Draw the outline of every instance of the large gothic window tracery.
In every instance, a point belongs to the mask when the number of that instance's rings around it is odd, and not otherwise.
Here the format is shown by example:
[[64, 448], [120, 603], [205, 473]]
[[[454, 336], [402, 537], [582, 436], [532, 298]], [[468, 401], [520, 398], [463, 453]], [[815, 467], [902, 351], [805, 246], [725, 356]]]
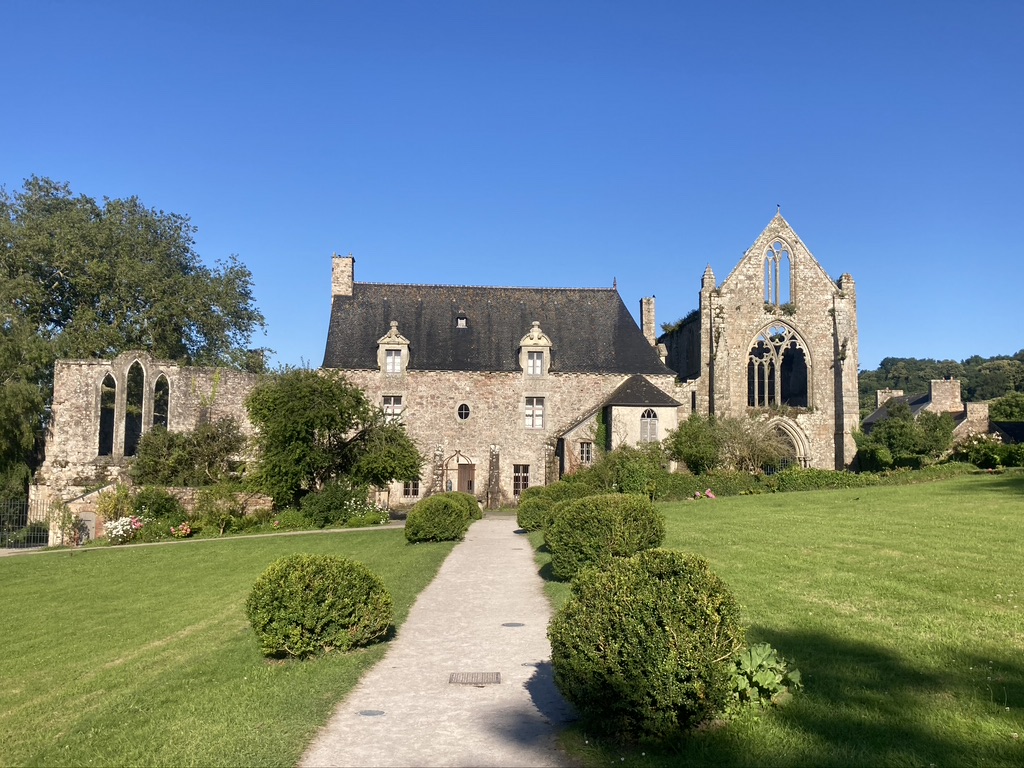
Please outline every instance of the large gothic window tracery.
[[748, 407], [776, 407], [783, 405], [794, 407], [809, 407], [809, 374], [807, 352], [801, 340], [790, 328], [782, 324], [774, 324], [758, 335], [751, 348], [748, 360]]
[[792, 303], [791, 278], [791, 259], [789, 246], [780, 240], [776, 240], [770, 244], [765, 253], [764, 269], [765, 273], [765, 303], [775, 306], [787, 305]]

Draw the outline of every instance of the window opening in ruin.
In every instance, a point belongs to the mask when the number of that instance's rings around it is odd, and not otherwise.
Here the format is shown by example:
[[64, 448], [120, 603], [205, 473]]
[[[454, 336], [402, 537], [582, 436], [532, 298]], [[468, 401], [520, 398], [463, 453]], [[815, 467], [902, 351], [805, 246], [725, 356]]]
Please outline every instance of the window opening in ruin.
[[386, 421], [396, 421], [402, 412], [402, 396], [396, 395], [383, 395], [383, 409]]
[[165, 376], [162, 374], [158, 376], [155, 386], [154, 395], [153, 427], [157, 427], [168, 428], [169, 422], [169, 382]]
[[652, 409], [645, 409], [641, 415], [640, 420], [640, 443], [653, 443], [658, 441], [658, 418], [656, 412]]
[[543, 351], [529, 351], [527, 354], [527, 374], [531, 376], [539, 376], [543, 374], [543, 363], [544, 355]]
[[580, 442], [579, 447], [580, 460], [582, 464], [591, 464], [593, 461], [593, 442]]
[[457, 411], [458, 418], [463, 421], [468, 419], [470, 416], [470, 407], [466, 404], [459, 404]]
[[137, 454], [138, 445], [142, 434], [145, 376], [141, 365], [137, 360], [129, 367], [126, 383], [126, 400], [124, 442], [124, 456], [133, 456]]
[[389, 349], [385, 351], [385, 359], [386, 365], [385, 369], [386, 373], [402, 373], [401, 362], [401, 350], [393, 349]]
[[788, 246], [781, 241], [775, 240], [768, 248], [765, 254], [764, 271], [765, 303], [775, 306], [789, 305], [792, 301], [791, 262]]
[[751, 349], [748, 360], [748, 407], [776, 407], [780, 405], [795, 407], [808, 407], [809, 399], [807, 356], [802, 344], [791, 329], [783, 325], [775, 325], [759, 335]]
[[544, 397], [526, 397], [525, 422], [525, 426], [529, 429], [543, 429]]
[[419, 480], [415, 480], [413, 481], [405, 481], [403, 484], [403, 497], [408, 498], [420, 496], [419, 485]]
[[113, 377], [108, 373], [101, 382], [99, 436], [98, 456], [110, 456], [113, 452], [115, 417], [116, 389], [116, 383]]
[[528, 488], [530, 484], [529, 477], [529, 465], [514, 464], [513, 467], [513, 496], [518, 498], [524, 490]]

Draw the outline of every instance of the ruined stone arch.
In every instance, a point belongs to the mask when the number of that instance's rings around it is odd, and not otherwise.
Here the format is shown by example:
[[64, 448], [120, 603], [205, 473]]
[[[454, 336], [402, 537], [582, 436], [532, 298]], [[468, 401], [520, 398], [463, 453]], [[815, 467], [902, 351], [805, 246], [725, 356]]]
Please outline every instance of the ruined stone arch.
[[806, 435], [797, 423], [791, 419], [784, 417], [775, 417], [769, 420], [768, 425], [792, 445], [793, 453], [792, 459], [799, 467], [807, 467], [810, 463], [810, 446]]
[[125, 377], [124, 443], [123, 456], [135, 456], [143, 433], [146, 398], [146, 373], [142, 363], [139, 359], [135, 359], [128, 367]]
[[774, 408], [782, 406], [801, 408], [811, 408], [811, 379], [812, 371], [810, 351], [800, 335], [789, 325], [780, 321], [773, 321], [756, 334], [750, 345], [747, 363], [747, 407]]

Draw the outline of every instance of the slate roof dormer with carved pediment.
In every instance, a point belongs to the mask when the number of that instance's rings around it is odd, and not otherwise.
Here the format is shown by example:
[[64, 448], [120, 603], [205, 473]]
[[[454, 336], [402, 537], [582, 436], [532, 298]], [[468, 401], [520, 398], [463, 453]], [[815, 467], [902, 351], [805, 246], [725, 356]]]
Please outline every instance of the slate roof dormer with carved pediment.
[[671, 375], [626, 308], [616, 289], [514, 288], [464, 286], [351, 283], [351, 294], [334, 295], [323, 368], [369, 370], [377, 368], [378, 341], [395, 320], [402, 334], [409, 342], [409, 370], [507, 372], [520, 372], [520, 342], [537, 321], [551, 342], [550, 372]]

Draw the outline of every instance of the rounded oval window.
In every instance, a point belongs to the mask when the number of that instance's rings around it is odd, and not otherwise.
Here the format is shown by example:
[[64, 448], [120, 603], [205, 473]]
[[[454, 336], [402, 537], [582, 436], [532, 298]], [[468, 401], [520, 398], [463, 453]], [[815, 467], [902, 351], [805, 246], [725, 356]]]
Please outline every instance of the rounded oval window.
[[466, 404], [459, 404], [457, 411], [458, 418], [461, 420], [467, 420], [470, 415], [470, 407]]

